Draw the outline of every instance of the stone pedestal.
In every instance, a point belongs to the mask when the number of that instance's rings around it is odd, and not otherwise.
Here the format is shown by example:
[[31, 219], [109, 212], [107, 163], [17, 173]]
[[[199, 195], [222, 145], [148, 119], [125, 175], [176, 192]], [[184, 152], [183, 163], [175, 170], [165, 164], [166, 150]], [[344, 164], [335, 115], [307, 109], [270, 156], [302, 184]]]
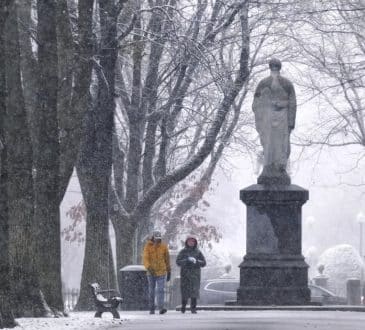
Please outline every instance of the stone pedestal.
[[237, 292], [237, 301], [239, 305], [302, 305], [310, 303], [310, 291], [308, 287], [308, 266], [305, 262], [301, 249], [301, 207], [308, 199], [308, 191], [296, 185], [268, 186], [257, 184], [240, 191], [240, 199], [247, 205], [247, 253], [240, 267], [240, 286]]

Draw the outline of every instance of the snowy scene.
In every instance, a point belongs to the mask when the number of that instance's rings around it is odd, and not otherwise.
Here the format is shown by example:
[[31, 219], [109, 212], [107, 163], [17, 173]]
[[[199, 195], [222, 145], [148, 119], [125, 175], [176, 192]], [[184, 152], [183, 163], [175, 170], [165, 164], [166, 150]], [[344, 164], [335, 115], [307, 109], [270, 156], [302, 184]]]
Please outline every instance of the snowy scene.
[[1, 0], [0, 5], [0, 329], [292, 329], [359, 329], [365, 320], [365, 148], [365, 4], [363, 0], [303, 1], [281, 0]]
[[287, 311], [267, 311], [255, 312], [251, 311], [239, 312], [220, 311], [216, 312], [201, 312], [197, 315], [187, 314], [183, 314], [173, 311], [163, 316], [157, 315], [151, 316], [139, 311], [131, 313], [122, 313], [120, 320], [107, 315], [101, 319], [93, 318], [91, 312], [78, 312], [77, 315], [71, 314], [67, 319], [55, 318], [25, 318], [19, 319], [21, 326], [13, 329], [36, 330], [44, 330], [48, 329], [57, 330], [63, 330], [67, 329], [78, 330], [99, 330], [116, 329], [139, 330], [150, 329], [155, 330], [160, 329], [164, 330], [175, 329], [179, 330], [188, 329], [214, 330], [229, 329], [259, 330], [266, 329], [277, 329], [290, 330], [294, 329], [303, 330], [311, 329], [324, 330], [337, 330], [341, 329], [362, 330], [365, 319], [365, 313], [337, 312], [313, 312], [303, 311], [299, 312]]

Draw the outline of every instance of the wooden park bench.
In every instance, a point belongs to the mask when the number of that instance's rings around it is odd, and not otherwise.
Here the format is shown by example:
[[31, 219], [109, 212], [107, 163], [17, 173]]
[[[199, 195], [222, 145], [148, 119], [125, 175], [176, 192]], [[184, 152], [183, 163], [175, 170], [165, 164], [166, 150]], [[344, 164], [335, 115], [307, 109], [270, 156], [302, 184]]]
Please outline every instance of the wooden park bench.
[[[89, 284], [91, 288], [94, 299], [95, 305], [97, 310], [95, 314], [95, 317], [101, 318], [103, 312], [111, 312], [114, 318], [120, 318], [120, 316], [117, 310], [119, 304], [124, 300], [120, 296], [119, 298], [119, 293], [115, 290], [101, 290], [100, 285], [97, 283], [91, 283], [93, 284]], [[109, 293], [109, 298], [105, 298], [103, 294], [104, 293]], [[114, 294], [110, 298], [110, 293]]]

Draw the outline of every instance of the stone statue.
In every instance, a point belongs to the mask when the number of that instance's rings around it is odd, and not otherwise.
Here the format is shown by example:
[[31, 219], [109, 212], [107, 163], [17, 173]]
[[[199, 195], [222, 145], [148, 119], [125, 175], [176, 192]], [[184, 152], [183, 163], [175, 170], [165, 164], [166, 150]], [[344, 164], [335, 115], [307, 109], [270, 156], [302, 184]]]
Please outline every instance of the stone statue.
[[296, 107], [296, 98], [293, 84], [287, 79], [280, 75], [281, 63], [279, 59], [270, 59], [269, 66], [271, 72], [270, 76], [260, 81], [256, 89], [252, 106], [255, 116], [255, 120], [256, 128], [259, 134], [261, 144], [263, 148], [264, 157], [263, 164], [264, 165], [262, 173], [258, 178], [258, 183], [266, 185], [290, 185], [290, 178], [286, 171], [287, 164], [290, 153], [290, 134], [295, 125]]

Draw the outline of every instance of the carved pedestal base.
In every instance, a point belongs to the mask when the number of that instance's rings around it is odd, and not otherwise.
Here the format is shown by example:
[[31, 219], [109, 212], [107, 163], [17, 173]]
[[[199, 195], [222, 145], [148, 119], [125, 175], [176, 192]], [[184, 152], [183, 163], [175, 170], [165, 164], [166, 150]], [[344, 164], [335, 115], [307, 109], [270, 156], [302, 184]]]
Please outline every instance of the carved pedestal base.
[[258, 178], [257, 181], [258, 184], [267, 185], [271, 186], [274, 185], [290, 185], [291, 181], [289, 176], [286, 171], [285, 167], [281, 166], [269, 165], [265, 165], [262, 172]]
[[307, 271], [308, 267], [302, 256], [284, 256], [280, 255], [276, 256], [260, 255], [246, 255], [243, 262], [240, 266], [240, 287], [237, 292], [238, 302], [239, 305], [304, 305], [309, 303], [310, 299], [310, 291], [307, 285]]
[[273, 186], [253, 185], [241, 191], [241, 199], [247, 206], [247, 253], [240, 267], [240, 286], [237, 292], [237, 302], [241, 305], [304, 305], [310, 303], [310, 291], [307, 286], [308, 278], [308, 267], [301, 253], [301, 207], [308, 199], [308, 191], [294, 185], [282, 186]]

